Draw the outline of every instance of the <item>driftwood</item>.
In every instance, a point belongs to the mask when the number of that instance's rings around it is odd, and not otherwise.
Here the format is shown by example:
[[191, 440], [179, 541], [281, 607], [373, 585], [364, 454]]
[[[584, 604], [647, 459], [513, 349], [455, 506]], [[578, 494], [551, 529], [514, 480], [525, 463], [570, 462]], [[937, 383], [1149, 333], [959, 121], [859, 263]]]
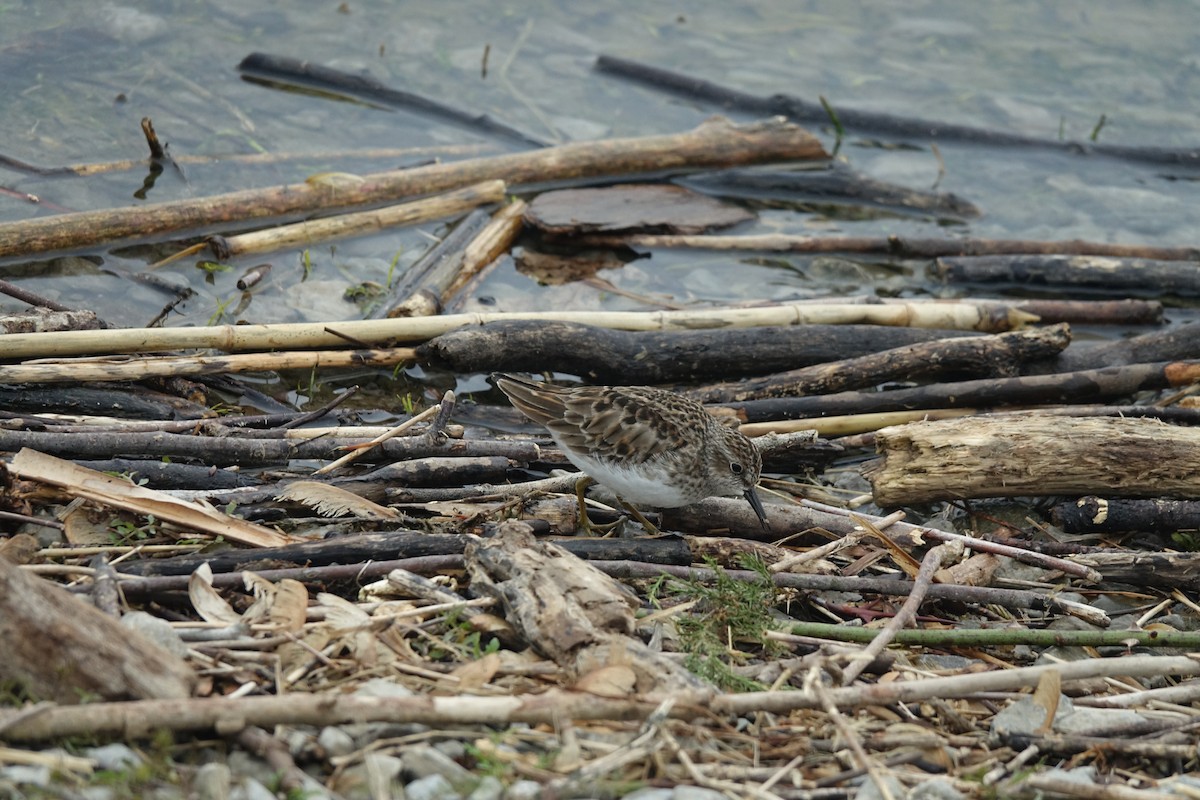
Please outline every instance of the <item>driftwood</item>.
[[380, 348], [380, 349], [301, 351], [206, 356], [202, 355], [127, 358], [81, 358], [56, 361], [43, 359], [34, 364], [0, 365], [0, 383], [17, 384], [137, 380], [159, 377], [234, 373], [253, 371], [274, 371], [286, 369], [355, 368], [372, 366], [389, 367], [413, 361], [416, 352], [411, 348]]
[[287, 225], [277, 226], [258, 231], [226, 237], [212, 236], [208, 243], [215, 256], [222, 261], [249, 255], [302, 247], [372, 233], [387, 229], [466, 213], [481, 205], [503, 202], [506, 190], [504, 181], [492, 180], [419, 200], [365, 211], [339, 215]]
[[1069, 330], [1065, 324], [1050, 327], [1011, 332], [989, 337], [967, 337], [926, 341], [863, 356], [825, 363], [757, 379], [711, 385], [688, 393], [699, 402], [717, 403], [765, 398], [829, 393], [877, 385], [888, 381], [977, 376], [1012, 376], [1018, 374], [1020, 365], [1033, 359], [1046, 358], [1063, 350], [1070, 342]]
[[760, 251], [790, 253], [853, 253], [876, 254], [897, 258], [928, 259], [951, 256], [975, 256], [1009, 254], [1086, 255], [1183, 261], [1200, 261], [1200, 248], [1118, 244], [1075, 240], [1054, 241], [981, 239], [945, 239], [917, 238], [894, 235], [883, 237], [848, 237], [804, 236], [781, 234], [751, 235], [669, 235], [631, 234], [622, 236], [589, 234], [574, 240], [579, 247], [638, 248], [679, 248], [736, 251]]
[[594, 312], [564, 311], [448, 314], [434, 317], [307, 323], [254, 324], [188, 328], [121, 329], [101, 331], [55, 331], [33, 334], [12, 334], [4, 337], [4, 356], [11, 359], [36, 357], [141, 352], [195, 348], [212, 348], [228, 351], [253, 350], [290, 350], [299, 347], [344, 347], [347, 341], [365, 344], [423, 341], [466, 325], [478, 325], [505, 320], [541, 320], [574, 322], [624, 330], [684, 330], [805, 325], [810, 324], [867, 324], [891, 327], [909, 327], [994, 332], [1017, 329], [1037, 320], [1031, 315], [1001, 304], [922, 303], [856, 304], [792, 303], [757, 307], [733, 307], [644, 312]]
[[[343, 449], [363, 445], [363, 438], [282, 439], [191, 436], [170, 433], [68, 434], [0, 430], [0, 451], [15, 451], [25, 447], [53, 454], [85, 458], [106, 458], [126, 455], [139, 457], [151, 452], [160, 457], [187, 458], [204, 464], [254, 466], [281, 465], [292, 459], [331, 460], [345, 454]], [[429, 456], [481, 456], [500, 455], [517, 460], [536, 460], [538, 452], [537, 446], [529, 442], [485, 440], [457, 441], [436, 441], [423, 435], [389, 440], [363, 458], [371, 462], [408, 459]]]
[[1057, 403], [1127, 396], [1141, 391], [1188, 385], [1200, 378], [1200, 361], [1141, 364], [1056, 374], [966, 381], [879, 392], [843, 392], [829, 395], [758, 400], [728, 403], [745, 421], [752, 422], [794, 418], [922, 409], [995, 407], [1016, 405]]
[[1194, 296], [1200, 293], [1200, 264], [1139, 258], [1106, 258], [1095, 256], [1037, 255], [1013, 255], [964, 258], [940, 258], [935, 266], [939, 277], [948, 282], [1027, 284], [1041, 286], [1076, 286], [1102, 290], [1106, 293], [1148, 292]]
[[1050, 511], [1052, 521], [1067, 533], [1078, 534], [1145, 531], [1168, 534], [1178, 531], [1200, 531], [1200, 501], [1192, 500], [1111, 498], [1107, 497], [1086, 496], [1073, 501], [1056, 504]]
[[1140, 589], [1161, 591], [1175, 589], [1191, 592], [1200, 590], [1200, 554], [1193, 552], [1146, 552], [1121, 551], [1089, 553], [1071, 556], [1071, 560], [1102, 572], [1107, 580], [1135, 586]]
[[727, 121], [709, 122], [686, 134], [577, 143], [514, 154], [365, 175], [362, 181], [336, 186], [320, 183], [303, 183], [271, 188], [244, 190], [199, 200], [190, 199], [101, 211], [82, 212], [0, 224], [0, 257], [31, 255], [70, 248], [79, 249], [104, 243], [182, 233], [223, 224], [233, 225], [310, 213], [318, 209], [344, 208], [395, 201], [416, 195], [446, 191], [492, 179], [505, 180], [510, 186], [536, 182], [766, 162], [827, 158], [818, 140], [799, 127], [777, 120], [735, 127]]
[[789, 170], [773, 169], [732, 169], [679, 178], [675, 182], [713, 195], [763, 201], [779, 200], [789, 203], [830, 204], [847, 204], [884, 208], [902, 213], [920, 213], [961, 219], [978, 217], [981, 212], [974, 204], [954, 194], [917, 190], [880, 181], [862, 175], [837, 162], [825, 166]]
[[0, 557], [0, 636], [5, 654], [0, 660], [0, 680], [24, 689], [34, 698], [72, 704], [90, 696], [107, 699], [142, 698], [188, 698], [194, 679], [191, 668], [184, 661], [54, 584], [24, 573], [21, 568]]
[[[380, 697], [348, 694], [305, 694], [106, 703], [44, 709], [32, 715], [0, 710], [0, 725], [9, 741], [37, 741], [83, 734], [135, 736], [157, 730], [217, 730], [228, 735], [248, 725], [330, 725], [378, 721], [420, 723], [448, 727], [465, 724], [561, 724], [562, 719], [638, 720], [657, 712], [677, 719], [710, 718], [714, 715], [740, 716], [760, 711], [777, 714], [823, 705], [813, 693], [788, 689], [778, 691], [718, 694], [711, 691], [675, 693], [672, 704], [660, 713], [663, 695], [611, 697], [596, 693], [550, 689], [540, 693], [499, 697], [453, 696]], [[883, 706], [971, 696], [981, 692], [1012, 691], [1036, 686], [1048, 673], [1058, 672], [1063, 682], [1097, 677], [1191, 675], [1200, 673], [1200, 661], [1184, 656], [1120, 656], [919, 680], [899, 681], [827, 690], [828, 700], [837, 707]]]
[[[844, 125], [854, 133], [868, 133], [915, 140], [920, 142], [943, 141], [1002, 147], [1025, 147], [1057, 151], [1074, 155], [1094, 153], [1136, 162], [1156, 164], [1200, 165], [1200, 148], [1176, 149], [1114, 145], [1104, 143], [1068, 141], [1042, 138], [957, 124], [840, 107], [836, 112], [839, 125]], [[704, 80], [635, 61], [605, 54], [598, 57], [595, 67], [599, 71], [642, 83], [658, 90], [671, 92], [695, 101], [709, 102], [721, 108], [760, 113], [780, 114], [796, 120], [827, 122], [830, 118], [830, 110], [825, 104], [807, 101], [792, 95], [756, 96]]]
[[543, 147], [546, 142], [484, 115], [478, 115], [455, 108], [440, 101], [410, 92], [389, 87], [368, 75], [353, 74], [293, 58], [263, 53], [251, 53], [238, 64], [238, 71], [250, 79], [275, 84], [285, 84], [356, 99], [380, 107], [406, 109], [477, 132], [497, 137], [521, 147]]
[[638, 332], [611, 330], [571, 322], [501, 321], [461, 328], [438, 336], [416, 349], [420, 361], [442, 363], [457, 372], [506, 371], [551, 371], [575, 374], [583, 367], [586, 380], [633, 384], [652, 384], [700, 380], [721, 376], [759, 374], [884, 350], [899, 345], [970, 334], [965, 332], [858, 325], [816, 325], [717, 329], [700, 331]]
[[876, 503], [886, 507], [951, 499], [1105, 493], [1115, 496], [1200, 498], [1200, 431], [1146, 419], [1026, 417], [983, 417], [910, 424], [881, 430], [875, 435], [881, 458], [863, 472], [872, 483]]
[[1040, 365], [1031, 365], [1031, 371], [1064, 372], [1165, 361], [1177, 361], [1200, 358], [1200, 322], [1190, 322], [1165, 330], [1155, 331], [1126, 339], [1102, 343], [1079, 343], [1063, 352], [1058, 357]]
[[[110, 385], [93, 383], [89, 385], [52, 387], [0, 385], [0, 407], [9, 413], [18, 412], [35, 415], [42, 412], [96, 416], [122, 417], [147, 420], [198, 419], [212, 415], [207, 406], [140, 386], [133, 392], [128, 385]], [[70, 335], [78, 332], [62, 332]], [[45, 333], [32, 336], [52, 335]]]

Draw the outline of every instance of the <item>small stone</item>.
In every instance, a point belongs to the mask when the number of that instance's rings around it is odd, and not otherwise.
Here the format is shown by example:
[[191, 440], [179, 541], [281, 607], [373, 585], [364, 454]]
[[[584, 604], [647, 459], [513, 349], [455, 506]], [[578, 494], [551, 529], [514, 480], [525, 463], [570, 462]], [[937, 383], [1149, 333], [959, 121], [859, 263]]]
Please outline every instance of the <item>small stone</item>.
[[168, 622], [143, 611], [132, 611], [122, 616], [120, 620], [121, 625], [137, 632], [180, 658], [187, 658], [188, 647]]
[[965, 795], [953, 786], [951, 782], [943, 778], [934, 778], [920, 784], [913, 788], [908, 796], [907, 800], [965, 800]]
[[231, 772], [226, 764], [219, 762], [210, 762], [199, 767], [194, 774], [191, 786], [191, 795], [199, 800], [229, 800], [231, 789]]
[[510, 785], [504, 794], [504, 800], [538, 800], [542, 794], [542, 785], [532, 780], [519, 780]]
[[402, 756], [405, 772], [420, 778], [436, 775], [442, 776], [457, 792], [465, 794], [473, 790], [478, 782], [478, 778], [448, 756], [431, 746], [425, 745], [418, 745], [405, 750]]
[[504, 792], [504, 785], [499, 779], [491, 775], [486, 775], [479, 782], [474, 791], [473, 790], [466, 800], [500, 800]]
[[[854, 796], [854, 800], [883, 800], [883, 795], [875, 781], [867, 778], [860, 785]], [[906, 791], [903, 785], [892, 775], [886, 775], [884, 781], [892, 798], [906, 797]]]
[[49, 785], [51, 774], [49, 767], [41, 765], [11, 765], [0, 768], [0, 783], [10, 783], [23, 786], [39, 786], [44, 787]]
[[672, 800], [725, 800], [726, 796], [724, 793], [710, 788], [691, 785], [677, 785], [674, 789], [672, 795]]
[[232, 789], [230, 793], [230, 800], [277, 800], [276, 795], [255, 779], [243, 776]]
[[408, 800], [459, 800], [463, 796], [456, 791], [447, 779], [439, 774], [431, 774], [408, 783], [405, 787], [405, 794]]
[[647, 787], [643, 787], [623, 796], [622, 800], [672, 800], [674, 793], [674, 789]]
[[126, 745], [119, 743], [114, 743], [107, 745], [85, 749], [84, 756], [97, 762], [98, 768], [109, 771], [118, 772], [127, 771], [138, 767], [144, 763], [143, 758]]
[[338, 727], [330, 726], [322, 729], [317, 738], [318, 745], [324, 752], [326, 758], [345, 755], [355, 751], [356, 747], [354, 740], [346, 731]]

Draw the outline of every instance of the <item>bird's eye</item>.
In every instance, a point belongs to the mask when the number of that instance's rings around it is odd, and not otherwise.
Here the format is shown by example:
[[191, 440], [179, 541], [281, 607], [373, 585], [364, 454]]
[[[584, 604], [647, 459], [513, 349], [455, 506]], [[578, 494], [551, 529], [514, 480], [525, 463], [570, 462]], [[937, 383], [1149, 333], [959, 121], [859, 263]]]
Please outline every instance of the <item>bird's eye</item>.
[[743, 465], [738, 462], [731, 462], [729, 466], [732, 474], [737, 475], [741, 475], [744, 471]]

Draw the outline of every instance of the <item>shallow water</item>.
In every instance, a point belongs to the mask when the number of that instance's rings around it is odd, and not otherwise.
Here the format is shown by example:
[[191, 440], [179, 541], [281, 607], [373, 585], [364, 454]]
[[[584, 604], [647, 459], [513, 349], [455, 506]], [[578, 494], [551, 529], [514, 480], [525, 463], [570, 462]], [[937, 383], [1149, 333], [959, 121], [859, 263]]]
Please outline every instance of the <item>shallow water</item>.
[[[100, 4], [19, 0], [0, 7], [0, 139], [4, 155], [39, 164], [56, 165], [143, 157], [138, 121], [148, 115], [174, 155], [307, 152], [479, 142], [479, 137], [444, 123], [242, 81], [235, 67], [249, 52], [262, 51], [369, 74], [393, 87], [419, 91], [556, 141], [690, 130], [716, 109], [650, 91], [591, 69], [600, 52], [637, 59], [763, 95], [784, 92], [842, 107], [918, 116], [1050, 138], [1086, 140], [1104, 115], [1098, 141], [1125, 145], [1184, 146], [1200, 144], [1200, 5], [1168, 2], [1022, 2], [994, 4], [943, 2], [702, 2], [633, 9], [624, 3], [395, 3], [373, 0], [346, 3], [140, 2]], [[880, 180], [960, 194], [985, 210], [982, 218], [949, 228], [930, 217], [837, 218], [770, 210], [737, 232], [944, 235], [1185, 245], [1197, 242], [1198, 174], [1095, 157], [941, 144], [944, 175], [931, 148], [889, 149], [852, 134], [839, 151], [850, 167]], [[159, 277], [197, 290], [166, 324], [354, 318], [361, 312], [342, 293], [362, 281], [385, 282], [420, 256], [445, 225], [428, 225], [236, 262], [232, 270], [208, 276], [190, 259], [160, 270]], [[917, 262], [890, 269], [839, 259], [662, 252], [601, 275], [623, 290], [693, 302], [871, 293], [920, 295], [942, 292]], [[128, 247], [64, 259], [0, 265], [0, 274], [68, 305], [88, 307], [121, 324], [144, 325], [167, 301], [161, 293], [101, 270], [142, 270], [160, 251]], [[135, 205], [146, 176], [143, 168], [87, 178], [39, 178], [0, 168], [0, 187], [39, 196], [41, 206], [9, 194], [0, 195], [0, 220], [19, 220], [56, 211]], [[323, 171], [365, 172], [391, 168], [394, 162], [315, 157], [250, 168], [216, 162], [158, 175], [146, 200], [159, 201], [293, 182]], [[543, 287], [504, 264], [477, 291], [491, 310], [543, 308], [639, 308], [637, 301], [583, 285]], [[234, 282], [246, 268], [267, 260], [275, 269], [245, 307]], [[830, 148], [832, 131], [815, 129]], [[3, 310], [21, 306], [0, 298]]]

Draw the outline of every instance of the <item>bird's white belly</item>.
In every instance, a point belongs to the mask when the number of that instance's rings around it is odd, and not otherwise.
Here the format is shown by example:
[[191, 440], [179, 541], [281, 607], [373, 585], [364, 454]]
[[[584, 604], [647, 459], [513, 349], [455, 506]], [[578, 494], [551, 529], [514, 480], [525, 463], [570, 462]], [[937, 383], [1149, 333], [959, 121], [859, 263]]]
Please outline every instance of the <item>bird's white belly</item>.
[[702, 499], [704, 495], [686, 491], [680, 484], [698, 485], [693, 476], [682, 476], [669, 474], [662, 466], [642, 463], [636, 470], [617, 466], [610, 462], [593, 459], [563, 449], [569, 460], [598, 483], [610, 489], [628, 503], [660, 508], [674, 508], [690, 504]]

